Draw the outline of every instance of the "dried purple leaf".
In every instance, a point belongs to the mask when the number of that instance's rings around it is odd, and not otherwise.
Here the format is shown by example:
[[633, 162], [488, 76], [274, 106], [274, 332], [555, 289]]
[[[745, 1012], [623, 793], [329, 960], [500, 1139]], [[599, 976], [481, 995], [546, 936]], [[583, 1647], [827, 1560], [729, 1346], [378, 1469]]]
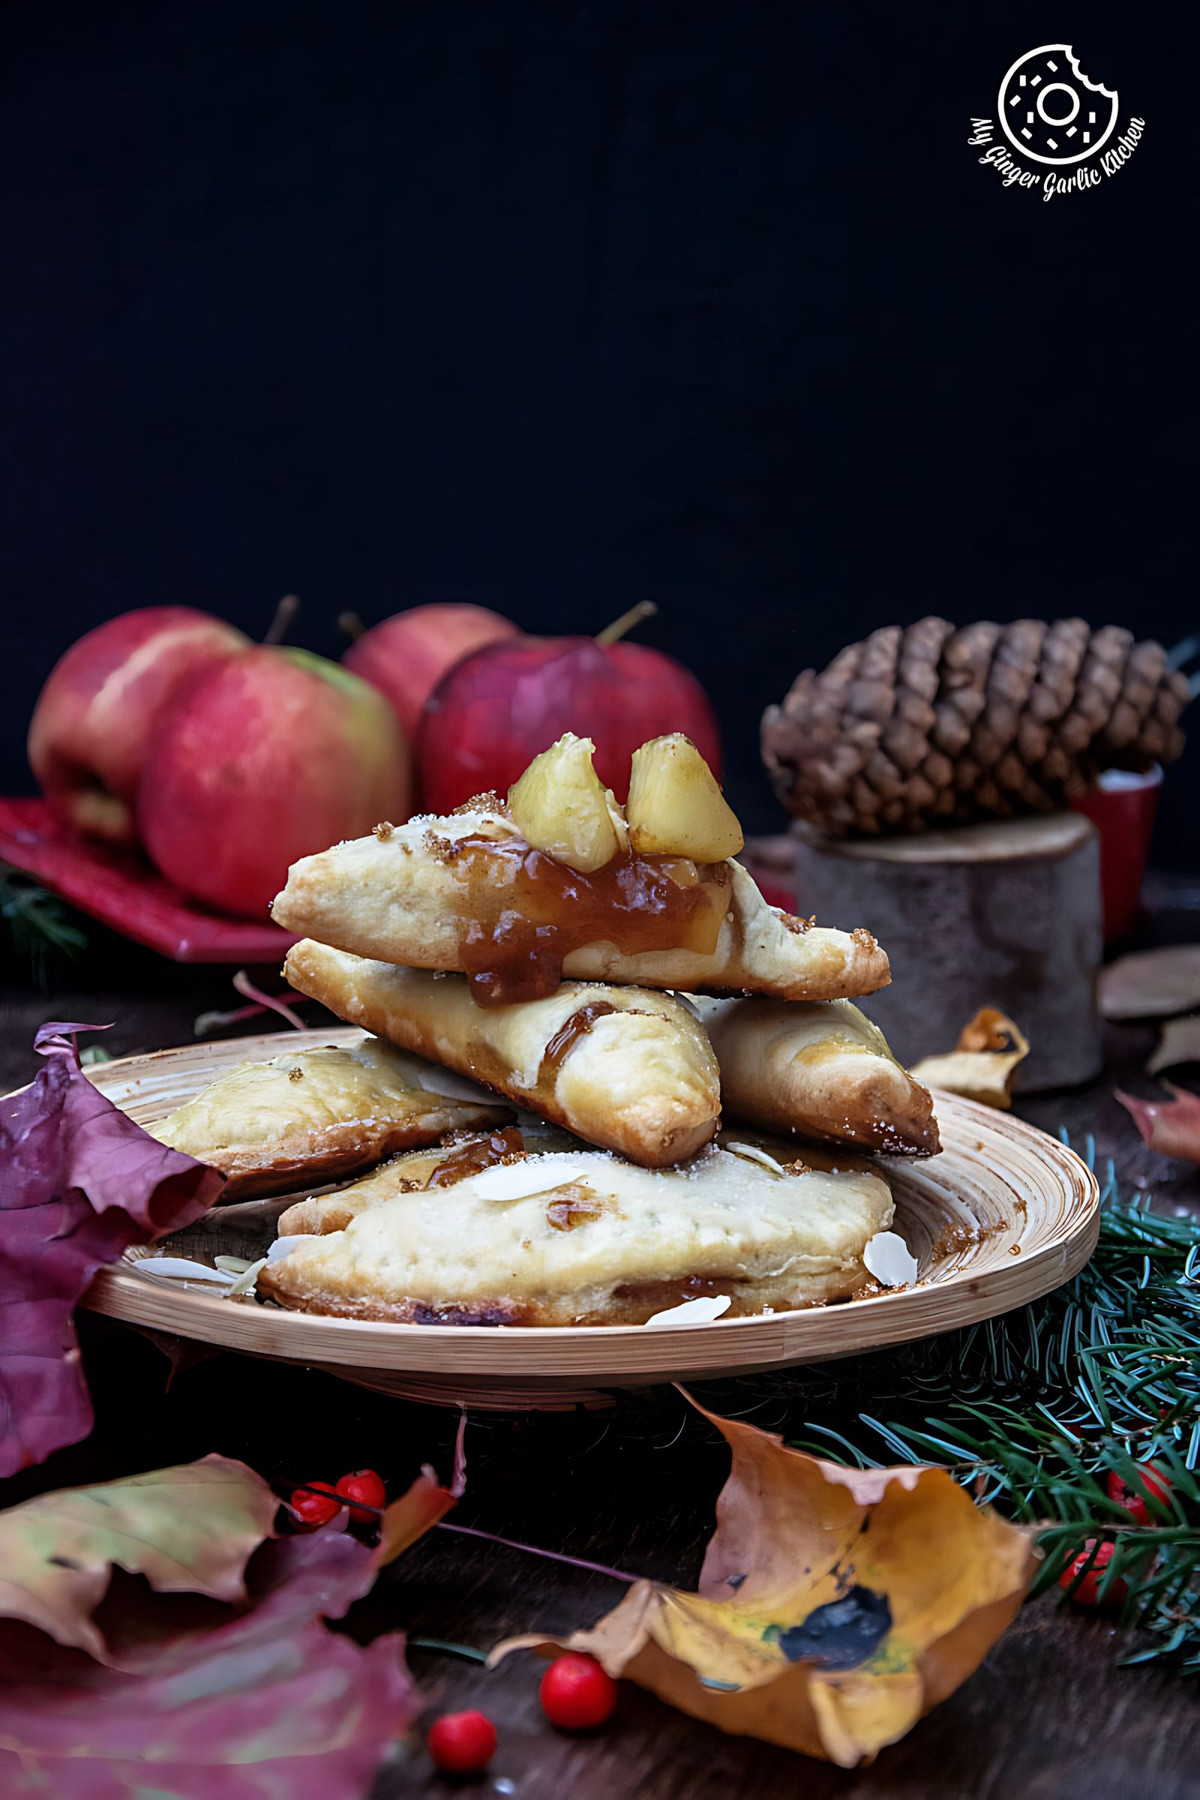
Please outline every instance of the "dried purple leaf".
[[126, 1248], [192, 1222], [209, 1208], [225, 1182], [221, 1173], [159, 1143], [114, 1106], [82, 1073], [73, 1034], [98, 1027], [54, 1022], [39, 1030], [34, 1046], [47, 1060], [30, 1086], [0, 1101], [0, 1477], [7, 1476], [88, 1435], [93, 1411], [81, 1368], [71, 1314], [97, 1271], [120, 1257]]

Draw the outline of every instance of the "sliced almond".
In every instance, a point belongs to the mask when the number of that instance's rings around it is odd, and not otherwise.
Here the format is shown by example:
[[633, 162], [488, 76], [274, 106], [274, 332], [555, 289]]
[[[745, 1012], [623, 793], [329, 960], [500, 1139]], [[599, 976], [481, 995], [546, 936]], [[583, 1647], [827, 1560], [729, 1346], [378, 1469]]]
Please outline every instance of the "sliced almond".
[[646, 1321], [646, 1325], [654, 1327], [684, 1325], [713, 1322], [730, 1308], [732, 1301], [731, 1295], [701, 1296], [683, 1302], [676, 1306], [656, 1313]]
[[296, 1247], [309, 1241], [307, 1233], [284, 1235], [276, 1238], [267, 1250], [266, 1261], [269, 1267], [280, 1261], [292, 1252]]
[[633, 753], [627, 813], [631, 846], [638, 853], [687, 857], [703, 863], [716, 863], [740, 852], [745, 840], [740, 824], [725, 800], [714, 775], [694, 744], [684, 734], [676, 733], [649, 741]]
[[592, 759], [595, 747], [593, 740], [567, 733], [546, 751], [537, 756], [508, 793], [508, 808], [513, 821], [529, 845], [581, 873], [592, 873], [609, 863], [627, 842], [623, 815], [611, 791], [605, 788], [594, 771]]
[[569, 1183], [584, 1183], [594, 1171], [588, 1164], [577, 1159], [548, 1155], [527, 1157], [516, 1163], [495, 1165], [466, 1178], [463, 1183], [478, 1199], [489, 1201], [510, 1201], [550, 1192]]
[[216, 1284], [226, 1288], [231, 1286], [236, 1279], [233, 1274], [187, 1258], [165, 1255], [137, 1259], [130, 1265], [140, 1274]]
[[744, 1160], [753, 1162], [767, 1169], [772, 1173], [782, 1177], [786, 1176], [787, 1172], [777, 1159], [758, 1146], [739, 1141], [725, 1143], [723, 1147], [727, 1153]]
[[229, 1289], [226, 1297], [233, 1299], [254, 1293], [258, 1275], [268, 1264], [265, 1256], [250, 1264], [239, 1274]]
[[903, 1238], [896, 1232], [888, 1230], [874, 1234], [864, 1247], [863, 1260], [868, 1271], [883, 1287], [907, 1286], [917, 1280], [918, 1264]]

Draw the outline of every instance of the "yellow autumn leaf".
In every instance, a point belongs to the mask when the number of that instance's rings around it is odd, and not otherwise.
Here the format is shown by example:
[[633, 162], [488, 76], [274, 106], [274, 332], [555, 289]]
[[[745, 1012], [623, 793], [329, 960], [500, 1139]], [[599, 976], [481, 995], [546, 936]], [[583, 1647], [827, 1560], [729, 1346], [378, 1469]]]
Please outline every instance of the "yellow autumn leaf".
[[734, 1735], [751, 1735], [849, 1768], [872, 1758], [966, 1680], [1016, 1614], [1032, 1577], [1036, 1554], [1030, 1533], [977, 1506], [945, 1469], [910, 1466], [860, 1472], [787, 1448], [777, 1436], [705, 1413], [731, 1444], [733, 1469], [717, 1503], [717, 1530], [710, 1541], [696, 1595], [640, 1581], [597, 1626], [562, 1639], [532, 1635], [497, 1645], [492, 1662], [520, 1647], [580, 1650], [594, 1655], [612, 1676], [632, 1679], [680, 1710]]
[[924, 1058], [908, 1071], [914, 1079], [927, 1086], [937, 1087], [1000, 1109], [1011, 1107], [1011, 1089], [1017, 1066], [1029, 1053], [1029, 1043], [1015, 1023], [997, 1008], [981, 1009], [964, 1028], [953, 1051]]

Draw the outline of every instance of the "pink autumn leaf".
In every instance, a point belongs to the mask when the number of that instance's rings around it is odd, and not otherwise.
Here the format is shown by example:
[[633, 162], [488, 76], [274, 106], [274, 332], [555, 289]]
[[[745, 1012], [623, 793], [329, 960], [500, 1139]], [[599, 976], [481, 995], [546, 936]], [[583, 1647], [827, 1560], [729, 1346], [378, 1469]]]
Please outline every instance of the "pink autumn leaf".
[[[61, 1648], [20, 1622], [0, 1627], [0, 1703], [0, 1792], [14, 1800], [137, 1800], [151, 1793], [164, 1800], [363, 1800], [386, 1745], [406, 1727], [416, 1710], [399, 1634], [381, 1637], [365, 1648], [323, 1623], [341, 1617], [375, 1580], [376, 1558], [345, 1534], [322, 1533], [268, 1542], [255, 1553], [248, 1568], [249, 1611], [204, 1604], [209, 1613], [201, 1630], [176, 1597], [155, 1597], [159, 1629], [147, 1634], [145, 1593], [134, 1588], [105, 1622], [106, 1637], [120, 1645], [121, 1672], [98, 1665], [80, 1651]], [[184, 1627], [173, 1635], [163, 1624], [176, 1606]]]
[[1129, 1111], [1142, 1137], [1151, 1148], [1165, 1155], [1185, 1160], [1200, 1162], [1200, 1095], [1179, 1088], [1170, 1083], [1163, 1083], [1173, 1098], [1168, 1102], [1146, 1101], [1115, 1089], [1115, 1097]]
[[192, 1222], [211, 1206], [225, 1178], [217, 1171], [158, 1143], [102, 1095], [81, 1072], [72, 1034], [96, 1027], [56, 1023], [42, 1026], [34, 1045], [47, 1060], [32, 1085], [0, 1102], [0, 1477], [7, 1476], [88, 1435], [93, 1414], [81, 1367], [71, 1314], [99, 1268], [118, 1259], [126, 1248]]

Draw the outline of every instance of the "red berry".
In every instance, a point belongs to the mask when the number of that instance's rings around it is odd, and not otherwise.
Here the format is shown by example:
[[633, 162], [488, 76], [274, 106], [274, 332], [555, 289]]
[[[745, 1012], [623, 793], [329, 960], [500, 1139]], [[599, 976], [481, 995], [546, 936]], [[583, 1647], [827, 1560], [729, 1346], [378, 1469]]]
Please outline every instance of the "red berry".
[[352, 1522], [359, 1525], [373, 1525], [378, 1523], [378, 1515], [386, 1503], [386, 1492], [382, 1478], [373, 1470], [365, 1469], [342, 1476], [337, 1483], [335, 1492], [350, 1506], [349, 1516]]
[[1115, 1545], [1107, 1540], [1096, 1547], [1096, 1540], [1090, 1538], [1068, 1564], [1059, 1579], [1059, 1586], [1069, 1590], [1082, 1570], [1091, 1562], [1090, 1567], [1069, 1597], [1077, 1604], [1115, 1610], [1123, 1604], [1129, 1588], [1124, 1580], [1118, 1579], [1109, 1584], [1106, 1592], [1101, 1597], [1100, 1588], [1108, 1564], [1113, 1556]]
[[317, 1481], [304, 1488], [298, 1488], [292, 1493], [289, 1504], [293, 1516], [298, 1523], [315, 1527], [323, 1526], [335, 1518], [342, 1504], [330, 1483]]
[[583, 1653], [566, 1653], [555, 1660], [542, 1678], [539, 1693], [543, 1710], [551, 1723], [565, 1730], [585, 1730], [602, 1724], [610, 1717], [616, 1704], [618, 1692], [617, 1685], [594, 1657]]
[[[1106, 1491], [1110, 1499], [1123, 1507], [1137, 1524], [1148, 1525], [1152, 1520], [1147, 1501], [1143, 1494], [1127, 1486], [1115, 1470], [1108, 1470], [1106, 1477]], [[1166, 1471], [1155, 1463], [1137, 1464], [1137, 1475], [1147, 1496], [1164, 1508], [1168, 1505], [1172, 1491], [1172, 1483]]]
[[436, 1720], [428, 1733], [427, 1746], [431, 1759], [439, 1770], [454, 1773], [467, 1773], [483, 1770], [496, 1749], [497, 1733], [491, 1721], [478, 1710], [443, 1715]]

